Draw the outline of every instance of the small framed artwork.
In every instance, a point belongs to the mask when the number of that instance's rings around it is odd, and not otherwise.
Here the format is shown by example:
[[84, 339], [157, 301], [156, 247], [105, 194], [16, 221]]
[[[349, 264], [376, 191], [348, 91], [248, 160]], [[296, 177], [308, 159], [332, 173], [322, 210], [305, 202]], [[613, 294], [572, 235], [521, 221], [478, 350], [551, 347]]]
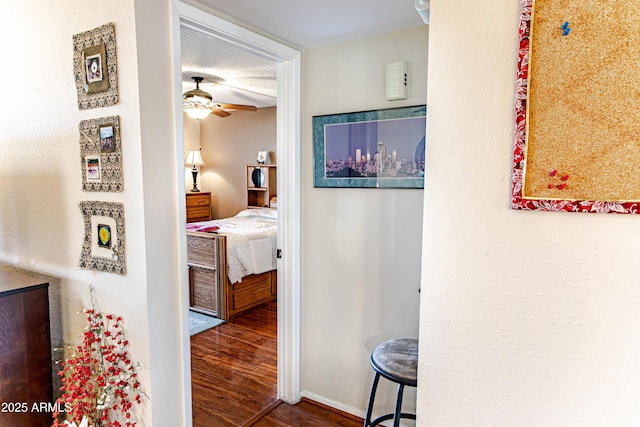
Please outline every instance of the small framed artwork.
[[112, 245], [112, 239], [111, 226], [107, 224], [101, 224], [97, 223], [97, 245], [102, 248], [111, 249]]
[[350, 113], [317, 116], [313, 117], [314, 163], [314, 187], [379, 188], [424, 188], [426, 125], [426, 105]]
[[93, 155], [85, 156], [86, 178], [87, 182], [97, 183], [101, 183], [101, 171], [100, 156]]
[[119, 192], [124, 190], [122, 167], [122, 151], [120, 133], [120, 123], [118, 115], [81, 121], [79, 127], [79, 136], [82, 165], [82, 176], [83, 182], [82, 189], [86, 191], [109, 192]]
[[124, 212], [124, 207], [122, 203], [91, 201], [80, 202], [79, 207], [83, 216], [85, 232], [79, 263], [80, 268], [124, 275], [126, 274], [125, 231]]
[[100, 53], [86, 57], [85, 58], [85, 69], [86, 79], [87, 83], [94, 83], [103, 81], [102, 55]]
[[99, 127], [100, 145], [100, 151], [103, 153], [115, 152], [114, 128], [113, 124], [107, 124]]
[[263, 164], [266, 162], [267, 158], [267, 151], [259, 151], [258, 154], [257, 159], [257, 163], [259, 164]]
[[114, 24], [110, 23], [100, 27], [73, 36], [74, 54], [73, 52], [74, 74], [76, 85], [79, 109], [82, 110], [113, 105], [118, 102], [118, 89]]

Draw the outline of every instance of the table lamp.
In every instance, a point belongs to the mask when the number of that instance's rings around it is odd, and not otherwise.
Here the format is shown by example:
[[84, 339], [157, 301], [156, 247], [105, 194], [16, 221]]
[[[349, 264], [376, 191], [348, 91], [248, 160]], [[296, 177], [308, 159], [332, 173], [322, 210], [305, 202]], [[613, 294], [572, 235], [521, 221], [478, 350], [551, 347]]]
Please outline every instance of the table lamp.
[[186, 166], [192, 165], [193, 187], [191, 192], [198, 192], [200, 191], [197, 186], [197, 177], [198, 171], [196, 166], [201, 166], [205, 165], [200, 153], [200, 150], [192, 150], [188, 152], [185, 161]]

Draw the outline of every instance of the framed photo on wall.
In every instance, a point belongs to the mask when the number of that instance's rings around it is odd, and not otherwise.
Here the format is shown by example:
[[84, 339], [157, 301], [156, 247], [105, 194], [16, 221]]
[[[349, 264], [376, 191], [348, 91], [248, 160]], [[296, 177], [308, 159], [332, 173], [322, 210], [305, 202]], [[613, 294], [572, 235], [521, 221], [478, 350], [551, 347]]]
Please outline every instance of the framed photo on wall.
[[79, 123], [79, 137], [82, 165], [82, 177], [83, 181], [82, 188], [85, 191], [108, 192], [121, 192], [124, 188], [124, 183], [122, 165], [122, 148], [120, 134], [120, 123], [119, 116], [110, 116], [101, 118], [84, 120]]
[[77, 91], [78, 105], [80, 110], [96, 108], [113, 105], [118, 102], [118, 89], [115, 32], [113, 23], [109, 23], [89, 31], [73, 35], [73, 44], [74, 50], [73, 54], [74, 76]]
[[371, 188], [424, 188], [426, 125], [426, 105], [350, 113], [313, 116], [314, 165], [314, 187]]
[[124, 214], [124, 207], [122, 203], [91, 201], [84, 201], [78, 204], [83, 216], [85, 233], [80, 258], [78, 265], [80, 268], [124, 275], [126, 274], [125, 229]]
[[89, 155], [85, 157], [85, 164], [86, 170], [85, 170], [87, 182], [94, 183], [101, 183], [101, 167], [100, 156], [94, 155]]

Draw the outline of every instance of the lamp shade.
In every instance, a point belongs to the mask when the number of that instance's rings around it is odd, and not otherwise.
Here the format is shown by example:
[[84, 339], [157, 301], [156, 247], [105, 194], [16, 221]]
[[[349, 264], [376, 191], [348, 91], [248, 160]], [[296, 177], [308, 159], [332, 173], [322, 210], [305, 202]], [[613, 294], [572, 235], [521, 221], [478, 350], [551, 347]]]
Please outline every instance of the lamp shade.
[[194, 166], [201, 166], [205, 165], [200, 153], [200, 150], [191, 150], [193, 151], [189, 151], [185, 159], [185, 165]]

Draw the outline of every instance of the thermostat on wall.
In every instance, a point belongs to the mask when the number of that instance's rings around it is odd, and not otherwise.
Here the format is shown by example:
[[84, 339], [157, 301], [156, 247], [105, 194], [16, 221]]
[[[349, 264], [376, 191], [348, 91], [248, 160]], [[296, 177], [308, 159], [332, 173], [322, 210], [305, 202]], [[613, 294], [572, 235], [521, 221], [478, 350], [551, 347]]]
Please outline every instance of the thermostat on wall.
[[386, 68], [386, 89], [385, 94], [387, 100], [396, 100], [407, 99], [408, 95], [408, 79], [407, 75], [408, 63], [407, 61], [396, 61], [387, 63]]

